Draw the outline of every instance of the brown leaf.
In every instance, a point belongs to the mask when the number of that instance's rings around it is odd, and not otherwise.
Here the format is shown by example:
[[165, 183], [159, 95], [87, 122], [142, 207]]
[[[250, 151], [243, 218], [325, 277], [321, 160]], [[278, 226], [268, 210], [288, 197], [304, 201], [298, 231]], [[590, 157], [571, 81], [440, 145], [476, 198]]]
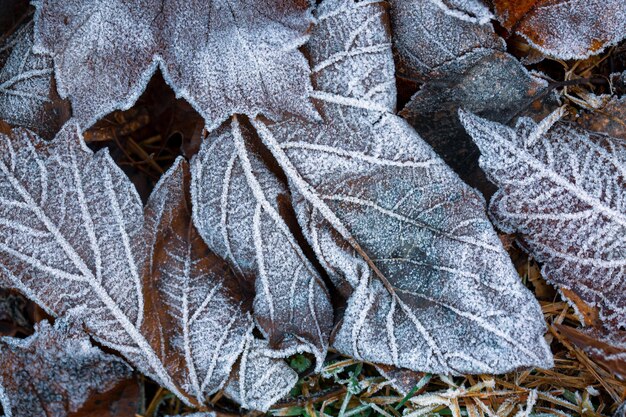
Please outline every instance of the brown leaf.
[[626, 140], [626, 97], [621, 98], [614, 96], [603, 107], [590, 112], [585, 112], [579, 116], [576, 120], [586, 129], [608, 134], [610, 136]]
[[626, 36], [626, 3], [622, 0], [493, 0], [497, 17], [504, 27], [523, 36], [533, 46], [549, 56], [562, 59], [583, 59], [591, 55], [602, 52], [607, 46], [616, 44]]
[[76, 317], [57, 320], [54, 327], [47, 322], [42, 322], [36, 326], [35, 334], [26, 339], [0, 338], [0, 402], [6, 415], [16, 417], [62, 417], [79, 410], [92, 394], [106, 391], [112, 388], [120, 381], [130, 377], [131, 369], [126, 363], [114, 356], [105, 353], [93, 346]]
[[86, 403], [76, 412], [70, 413], [67, 417], [133, 417], [138, 413], [140, 402], [140, 388], [136, 379], [129, 379], [121, 382], [111, 389], [104, 392], [98, 393], [91, 395]]
[[626, 332], [622, 331], [617, 331], [607, 332], [596, 329], [591, 329], [583, 331], [564, 325], [556, 325], [557, 329], [563, 333], [572, 343], [589, 355], [592, 359], [617, 376], [622, 379], [626, 379]]

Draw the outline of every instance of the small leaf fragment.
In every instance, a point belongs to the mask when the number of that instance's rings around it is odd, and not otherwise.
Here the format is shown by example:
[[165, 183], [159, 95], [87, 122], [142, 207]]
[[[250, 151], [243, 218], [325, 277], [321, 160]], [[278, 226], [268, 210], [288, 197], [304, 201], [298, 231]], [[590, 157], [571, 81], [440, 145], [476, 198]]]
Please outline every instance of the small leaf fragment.
[[57, 320], [54, 326], [45, 321], [36, 324], [36, 333], [25, 340], [7, 337], [0, 338], [0, 402], [7, 417], [63, 417], [79, 410], [92, 394], [104, 392], [114, 387], [117, 383], [130, 377], [132, 373], [131, 369], [124, 361], [93, 346], [76, 317], [70, 317]]
[[52, 138], [69, 117], [69, 104], [60, 98], [56, 92], [53, 76], [53, 64], [50, 57], [33, 53], [33, 22], [29, 21], [20, 27], [0, 45], [0, 118], [12, 125], [28, 128], [47, 138]]

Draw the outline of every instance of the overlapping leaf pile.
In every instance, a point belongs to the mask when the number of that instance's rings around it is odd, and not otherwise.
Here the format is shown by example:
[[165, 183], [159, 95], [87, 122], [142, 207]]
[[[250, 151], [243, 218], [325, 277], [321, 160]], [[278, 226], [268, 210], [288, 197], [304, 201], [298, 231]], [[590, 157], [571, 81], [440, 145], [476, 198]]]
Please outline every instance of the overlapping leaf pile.
[[[356, 360], [374, 363], [398, 391], [416, 393], [417, 371], [447, 375], [500, 374], [520, 369], [550, 368], [554, 363], [539, 302], [523, 284], [492, 223], [543, 264], [543, 274], [579, 311], [595, 313], [589, 330], [563, 332], [623, 378], [626, 324], [626, 147], [623, 136], [623, 102], [614, 98], [603, 117], [595, 112], [578, 127], [566, 120], [561, 98], [597, 107], [606, 99], [575, 89], [556, 94], [545, 73], [530, 71], [509, 51], [501, 34], [524, 37], [533, 50], [522, 62], [589, 57], [626, 36], [626, 4], [610, 1], [611, 18], [600, 19], [596, 2], [522, 2], [493, 1], [494, 14], [479, 0], [394, 0], [389, 3], [353, 0], [234, 2], [71, 1], [43, 0], [0, 45], [0, 118], [14, 126], [0, 125], [0, 286], [17, 289], [57, 320], [54, 327], [43, 323], [26, 342], [6, 338], [0, 377], [0, 399], [6, 416], [67, 415], [78, 410], [95, 391], [106, 391], [129, 376], [122, 359], [172, 393], [185, 406], [203, 411], [223, 393], [244, 408], [265, 411], [291, 391], [300, 377], [286, 359], [297, 356], [312, 363], [299, 371], [321, 372], [330, 349]], [[126, 130], [100, 126], [104, 115], [133, 106], [158, 68], [177, 96], [186, 100], [204, 119], [205, 133], [182, 145], [185, 156], [170, 160], [144, 204], [133, 182], [99, 142], [124, 140], [161, 172], [161, 165], [128, 135], [143, 129], [143, 121]], [[416, 414], [434, 411], [432, 398], [401, 403]], [[396, 116], [397, 99], [412, 82], [422, 85]], [[485, 409], [473, 403], [466, 413], [483, 413]], [[490, 22], [497, 18], [502, 25], [497, 32]], [[484, 196], [492, 196], [487, 215]], [[580, 19], [590, 26], [571, 26]]]

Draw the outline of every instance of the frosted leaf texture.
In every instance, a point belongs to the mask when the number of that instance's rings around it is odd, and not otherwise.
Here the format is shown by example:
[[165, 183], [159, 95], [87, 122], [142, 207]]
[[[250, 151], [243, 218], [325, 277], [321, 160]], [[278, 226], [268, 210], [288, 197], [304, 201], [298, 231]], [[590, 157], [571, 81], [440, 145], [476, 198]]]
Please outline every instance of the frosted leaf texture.
[[275, 403], [286, 396], [298, 381], [298, 374], [283, 361], [276, 360], [268, 356], [268, 345], [266, 341], [249, 338], [239, 363], [234, 369], [231, 378], [224, 388], [224, 393], [229, 397], [239, 403], [245, 408], [258, 410], [266, 412]]
[[281, 207], [289, 199], [285, 186], [277, 180], [247, 143], [252, 139], [253, 132], [241, 125], [236, 116], [230, 123], [207, 138], [193, 161], [193, 198], [194, 222], [210, 248], [230, 263], [239, 276], [248, 281], [257, 290], [254, 302], [254, 318], [259, 327], [269, 341], [277, 356], [284, 357], [300, 352], [310, 352], [316, 356], [317, 366], [321, 367], [326, 354], [333, 318], [329, 295], [321, 278], [303, 253], [282, 216]]
[[615, 328], [626, 326], [626, 196], [624, 180], [626, 176], [626, 143], [622, 140], [584, 130], [564, 122], [558, 122], [552, 126], [554, 116], [539, 124], [527, 118], [521, 118], [515, 129], [477, 117], [469, 113], [462, 113], [461, 120], [481, 151], [480, 165], [499, 189], [490, 202], [490, 213], [497, 227], [507, 232], [517, 234], [522, 245], [540, 262], [544, 263], [542, 274], [549, 281], [574, 291], [587, 303], [600, 308], [600, 317], [606, 325]]
[[508, 29], [520, 34], [533, 46], [546, 55], [561, 59], [585, 59], [591, 55], [600, 53], [608, 46], [614, 45], [626, 37], [626, 3], [622, 0], [535, 0], [525, 1], [493, 0], [494, 6], [498, 20]]
[[[188, 190], [189, 182], [186, 164], [180, 160], [165, 174], [153, 193], [145, 210], [131, 182], [104, 150], [94, 154], [86, 146], [75, 123], [65, 126], [53, 141], [45, 142], [25, 129], [14, 129], [11, 136], [0, 134], [0, 271], [16, 287], [55, 316], [79, 309], [89, 332], [98, 342], [119, 352], [141, 371], [168, 389], [189, 405], [198, 405], [224, 385], [254, 325], [243, 304], [245, 293], [225, 262], [209, 251], [192, 224]], [[267, 357], [266, 361], [281, 362]]]
[[430, 0], [435, 4], [439, 5], [442, 10], [447, 13], [462, 20], [484, 24], [493, 18], [493, 16], [485, 3], [481, 0]]
[[61, 126], [68, 112], [64, 102], [58, 97], [53, 86], [53, 66], [52, 61], [48, 56], [34, 54], [32, 50], [33, 40], [33, 23], [29, 22], [19, 28], [0, 45], [0, 118], [10, 124], [29, 128], [47, 137], [53, 137]]
[[45, 0], [36, 3], [35, 26], [35, 51], [52, 54], [60, 96], [71, 99], [74, 115], [85, 129], [106, 114], [117, 109], [127, 109], [137, 100], [158, 65], [176, 94], [189, 101], [204, 118], [210, 128], [216, 127], [232, 113], [241, 113], [253, 116], [259, 113], [278, 120], [290, 114], [311, 117], [317, 116], [307, 97], [311, 89], [308, 64], [297, 48], [306, 41], [311, 18], [306, 0], [273, 0], [260, 2], [253, 0], [198, 2], [175, 0], [160, 2], [145, 0], [129, 3], [123, 0], [90, 0], [86, 1]]
[[[540, 98], [548, 84], [528, 72], [517, 59], [505, 52], [494, 51], [479, 57], [462, 58], [456, 61], [456, 71], [425, 83], [399, 114], [409, 122], [415, 129], [465, 182], [481, 191], [485, 196], [493, 192], [493, 187], [478, 166], [479, 151], [469, 135], [465, 131], [458, 117], [458, 109], [463, 108], [480, 115], [484, 115], [502, 123], [508, 123], [518, 116], [532, 113], [534, 100]], [[542, 99], [545, 107], [552, 99], [548, 96]]]
[[245, 340], [253, 325], [251, 318], [241, 307], [242, 293], [232, 272], [224, 261], [211, 252], [203, 241], [191, 220], [191, 202], [189, 194], [189, 170], [186, 162], [180, 157], [172, 167], [164, 174], [155, 188], [146, 207], [146, 246], [150, 248], [145, 272], [146, 320], [144, 331], [160, 359], [185, 392], [190, 393], [199, 404], [223, 385], [243, 348]]
[[[391, 48], [385, 26], [384, 6], [376, 3], [361, 3], [346, 0], [322, 2], [318, 15], [319, 24], [314, 29], [307, 49], [314, 68], [325, 62], [331, 62], [314, 75], [314, 94], [324, 122], [308, 123], [295, 119], [273, 125], [257, 118], [253, 125], [289, 178], [295, 209], [305, 236], [336, 286], [349, 299], [345, 313], [334, 335], [333, 346], [342, 353], [363, 360], [437, 373], [498, 373], [525, 366], [552, 366], [552, 357], [542, 335], [545, 329], [539, 304], [521, 283], [484, 212], [484, 201], [476, 192], [461, 182], [403, 120], [390, 113], [395, 97]], [[372, 49], [381, 44], [388, 45], [373, 54], [350, 53], [365, 47]]]
[[0, 401], [6, 417], [63, 417], [79, 410], [92, 394], [106, 391], [114, 387], [118, 382], [131, 377], [132, 371], [124, 361], [93, 346], [79, 323], [72, 317], [57, 320], [54, 326], [45, 321], [36, 325], [36, 332], [26, 340], [8, 337], [0, 338]]
[[[459, 59], [471, 60], [496, 50], [505, 50], [504, 42], [496, 35], [484, 14], [489, 10], [480, 12], [476, 1], [416, 0], [392, 0], [390, 14], [393, 33], [394, 50], [397, 59], [399, 76], [424, 80], [457, 71], [455, 62]], [[468, 14], [463, 11], [462, 3], [466, 3], [464, 8], [478, 12], [479, 20], [467, 18]]]

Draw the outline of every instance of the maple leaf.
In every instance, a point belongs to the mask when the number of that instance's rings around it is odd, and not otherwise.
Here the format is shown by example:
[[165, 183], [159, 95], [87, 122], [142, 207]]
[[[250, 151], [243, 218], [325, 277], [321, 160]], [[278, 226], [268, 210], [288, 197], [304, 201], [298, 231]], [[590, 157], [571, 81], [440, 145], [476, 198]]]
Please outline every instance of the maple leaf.
[[87, 1], [43, 0], [36, 3], [35, 24], [35, 51], [52, 55], [60, 95], [71, 100], [74, 114], [84, 129], [112, 110], [129, 108], [138, 98], [156, 68], [160, 67], [166, 80], [178, 95], [186, 99], [204, 118], [212, 130], [231, 114], [240, 113], [254, 116], [260, 113], [278, 120], [288, 114], [316, 117], [315, 111], [306, 98], [310, 89], [309, 70], [305, 57], [296, 49], [306, 41], [311, 18], [307, 0], [290, 1], [278, 0], [265, 1], [241, 0], [232, 4], [226, 1], [214, 1], [210, 3], [181, 1], [155, 2], [137, 2], [93, 0]]
[[93, 346], [76, 317], [70, 317], [57, 320], [54, 326], [45, 321], [37, 323], [35, 334], [25, 339], [6, 337], [0, 338], [0, 401], [6, 417], [45, 417], [49, 416], [62, 417], [78, 410], [88, 399], [94, 393], [107, 391], [123, 380], [130, 378], [132, 373], [130, 368], [124, 361]]
[[69, 116], [69, 104], [59, 98], [54, 87], [52, 61], [48, 56], [34, 54], [32, 50], [33, 40], [33, 25], [32, 21], [20, 27], [0, 45], [0, 118], [11, 124], [27, 127], [46, 137], [53, 137]]
[[251, 277], [251, 283], [256, 289], [253, 316], [278, 356], [286, 357], [298, 352], [310, 352], [316, 356], [318, 369], [323, 365], [333, 320], [329, 295], [322, 280], [299, 246], [282, 216], [280, 202], [289, 198], [285, 186], [278, 181], [248, 144], [252, 137], [252, 132], [240, 124], [236, 116], [229, 125], [211, 134], [204, 142], [199, 152], [192, 162], [193, 180], [192, 188], [194, 221], [203, 237], [211, 249], [230, 262], [241, 277]]
[[539, 305], [521, 283], [484, 212], [484, 202], [478, 194], [460, 181], [402, 119], [392, 114], [395, 102], [394, 69], [384, 6], [375, 2], [325, 1], [317, 9], [318, 22], [306, 47], [313, 68], [314, 98], [324, 122], [310, 123], [296, 119], [273, 124], [259, 117], [252, 121], [261, 138], [287, 176], [298, 221], [319, 260], [337, 287], [348, 299], [346, 310], [334, 333], [333, 346], [339, 351], [355, 358], [417, 370], [442, 373], [498, 373], [524, 366], [552, 366], [552, 357], [542, 335], [545, 329]]
[[521, 35], [534, 47], [546, 55], [562, 59], [585, 59], [591, 55], [600, 53], [608, 46], [616, 44], [626, 36], [626, 3], [622, 0], [526, 0], [522, 1], [500, 0], [494, 0], [493, 3], [497, 17], [504, 27]]
[[80, 308], [88, 330], [97, 341], [119, 352], [141, 371], [154, 379], [188, 404], [199, 404], [224, 385], [253, 327], [252, 320], [242, 304], [242, 292], [225, 262], [208, 251], [192, 224], [188, 196], [187, 166], [181, 159], [165, 174], [153, 192], [145, 211], [132, 184], [104, 150], [94, 155], [85, 145], [76, 124], [70, 123], [64, 127], [53, 141], [45, 142], [29, 131], [15, 128], [11, 136], [0, 135], [0, 268], [11, 284], [56, 316]]
[[614, 328], [626, 326], [626, 300], [623, 295], [626, 290], [626, 227], [624, 181], [626, 170], [626, 144], [623, 140], [585, 130], [557, 119], [563, 115], [562, 110], [558, 110], [539, 124], [527, 118], [520, 118], [515, 129], [463, 112], [460, 119], [481, 150], [480, 165], [499, 188], [490, 203], [490, 213], [496, 226], [508, 233], [517, 233], [519, 242], [540, 262], [544, 263], [542, 274], [548, 281], [574, 291], [587, 303], [601, 308], [600, 317], [605, 324]]
[[[494, 32], [489, 20], [488, 9], [476, 1], [456, 1], [456, 8], [452, 9], [440, 0], [391, 0], [390, 16], [393, 33], [394, 51], [398, 60], [398, 72], [401, 77], [410, 77], [421, 81], [459, 71], [455, 68], [465, 60], [474, 61], [495, 51], [505, 51], [505, 43]], [[474, 19], [468, 11], [474, 14]]]

